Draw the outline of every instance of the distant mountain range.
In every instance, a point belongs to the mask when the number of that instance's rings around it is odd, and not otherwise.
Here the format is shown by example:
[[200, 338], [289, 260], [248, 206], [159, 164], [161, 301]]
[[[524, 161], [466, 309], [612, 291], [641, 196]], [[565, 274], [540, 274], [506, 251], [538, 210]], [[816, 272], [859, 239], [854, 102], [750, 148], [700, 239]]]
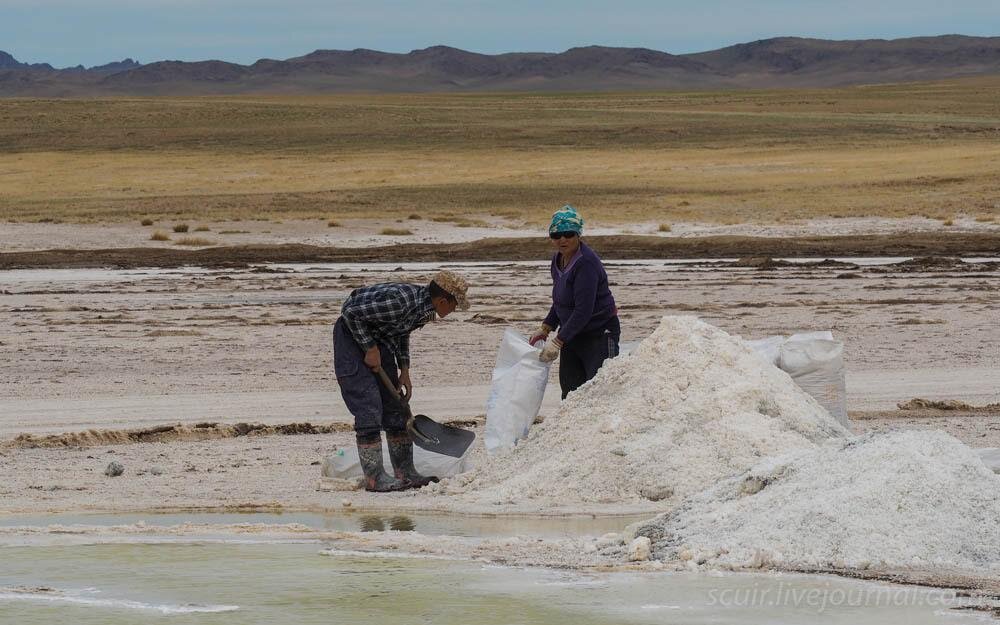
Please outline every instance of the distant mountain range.
[[0, 70], [32, 70], [42, 72], [90, 72], [108, 74], [141, 67], [141, 64], [129, 58], [122, 61], [109, 63], [99, 66], [87, 68], [81, 65], [69, 68], [57, 69], [48, 63], [28, 64], [19, 62], [9, 53], [0, 50]]
[[579, 47], [560, 53], [511, 53], [487, 56], [441, 45], [401, 54], [362, 49], [348, 51], [324, 50], [285, 60], [262, 59], [249, 66], [213, 60], [196, 62], [162, 61], [142, 65], [131, 59], [99, 66], [57, 69], [48, 64], [24, 64], [0, 50], [0, 96], [166, 95], [274, 93], [656, 90], [734, 88], [819, 87], [942, 79], [1000, 73], [1000, 37], [989, 38], [948, 35], [902, 39], [837, 41], [788, 37], [762, 40], [695, 54], [674, 55], [645, 48]]

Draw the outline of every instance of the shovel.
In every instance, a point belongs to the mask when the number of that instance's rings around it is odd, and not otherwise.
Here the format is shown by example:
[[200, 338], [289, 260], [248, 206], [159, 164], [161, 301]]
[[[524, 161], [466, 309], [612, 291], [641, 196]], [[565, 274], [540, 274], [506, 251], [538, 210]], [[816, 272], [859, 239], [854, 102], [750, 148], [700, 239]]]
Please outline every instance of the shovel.
[[383, 369], [379, 369], [377, 375], [390, 394], [399, 404], [406, 419], [406, 428], [414, 443], [423, 449], [436, 453], [458, 458], [462, 457], [475, 439], [475, 433], [465, 429], [439, 424], [423, 414], [413, 415], [407, 401], [399, 393], [388, 376]]

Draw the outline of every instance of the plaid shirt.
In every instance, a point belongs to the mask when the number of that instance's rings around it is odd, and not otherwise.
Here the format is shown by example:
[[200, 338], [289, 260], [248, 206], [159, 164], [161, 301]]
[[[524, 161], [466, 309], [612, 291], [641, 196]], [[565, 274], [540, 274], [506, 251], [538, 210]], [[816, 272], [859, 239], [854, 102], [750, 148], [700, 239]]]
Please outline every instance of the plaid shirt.
[[401, 283], [384, 283], [353, 290], [342, 306], [342, 318], [351, 334], [364, 351], [382, 342], [392, 349], [400, 368], [408, 368], [410, 363], [409, 344], [409, 334], [433, 319], [435, 313], [428, 287]]

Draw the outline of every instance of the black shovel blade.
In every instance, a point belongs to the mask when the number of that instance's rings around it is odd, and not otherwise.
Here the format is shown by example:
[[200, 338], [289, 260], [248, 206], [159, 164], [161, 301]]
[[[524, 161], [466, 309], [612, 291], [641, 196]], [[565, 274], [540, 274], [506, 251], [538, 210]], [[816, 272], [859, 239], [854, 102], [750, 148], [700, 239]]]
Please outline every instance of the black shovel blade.
[[412, 436], [415, 444], [428, 451], [457, 458], [462, 457], [471, 445], [475, 439], [475, 433], [461, 428], [443, 425], [434, 421], [425, 415], [419, 414], [414, 416], [413, 427], [421, 436]]

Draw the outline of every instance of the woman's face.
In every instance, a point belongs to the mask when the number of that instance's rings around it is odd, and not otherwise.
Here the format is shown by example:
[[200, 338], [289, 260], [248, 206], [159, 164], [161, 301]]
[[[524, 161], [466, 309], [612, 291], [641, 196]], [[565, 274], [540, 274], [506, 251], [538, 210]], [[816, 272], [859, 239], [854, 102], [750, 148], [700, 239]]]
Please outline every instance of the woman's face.
[[575, 254], [579, 248], [581, 242], [579, 237], [575, 233], [571, 233], [571, 236], [560, 236], [559, 238], [551, 239], [554, 247], [564, 258], [568, 258]]

